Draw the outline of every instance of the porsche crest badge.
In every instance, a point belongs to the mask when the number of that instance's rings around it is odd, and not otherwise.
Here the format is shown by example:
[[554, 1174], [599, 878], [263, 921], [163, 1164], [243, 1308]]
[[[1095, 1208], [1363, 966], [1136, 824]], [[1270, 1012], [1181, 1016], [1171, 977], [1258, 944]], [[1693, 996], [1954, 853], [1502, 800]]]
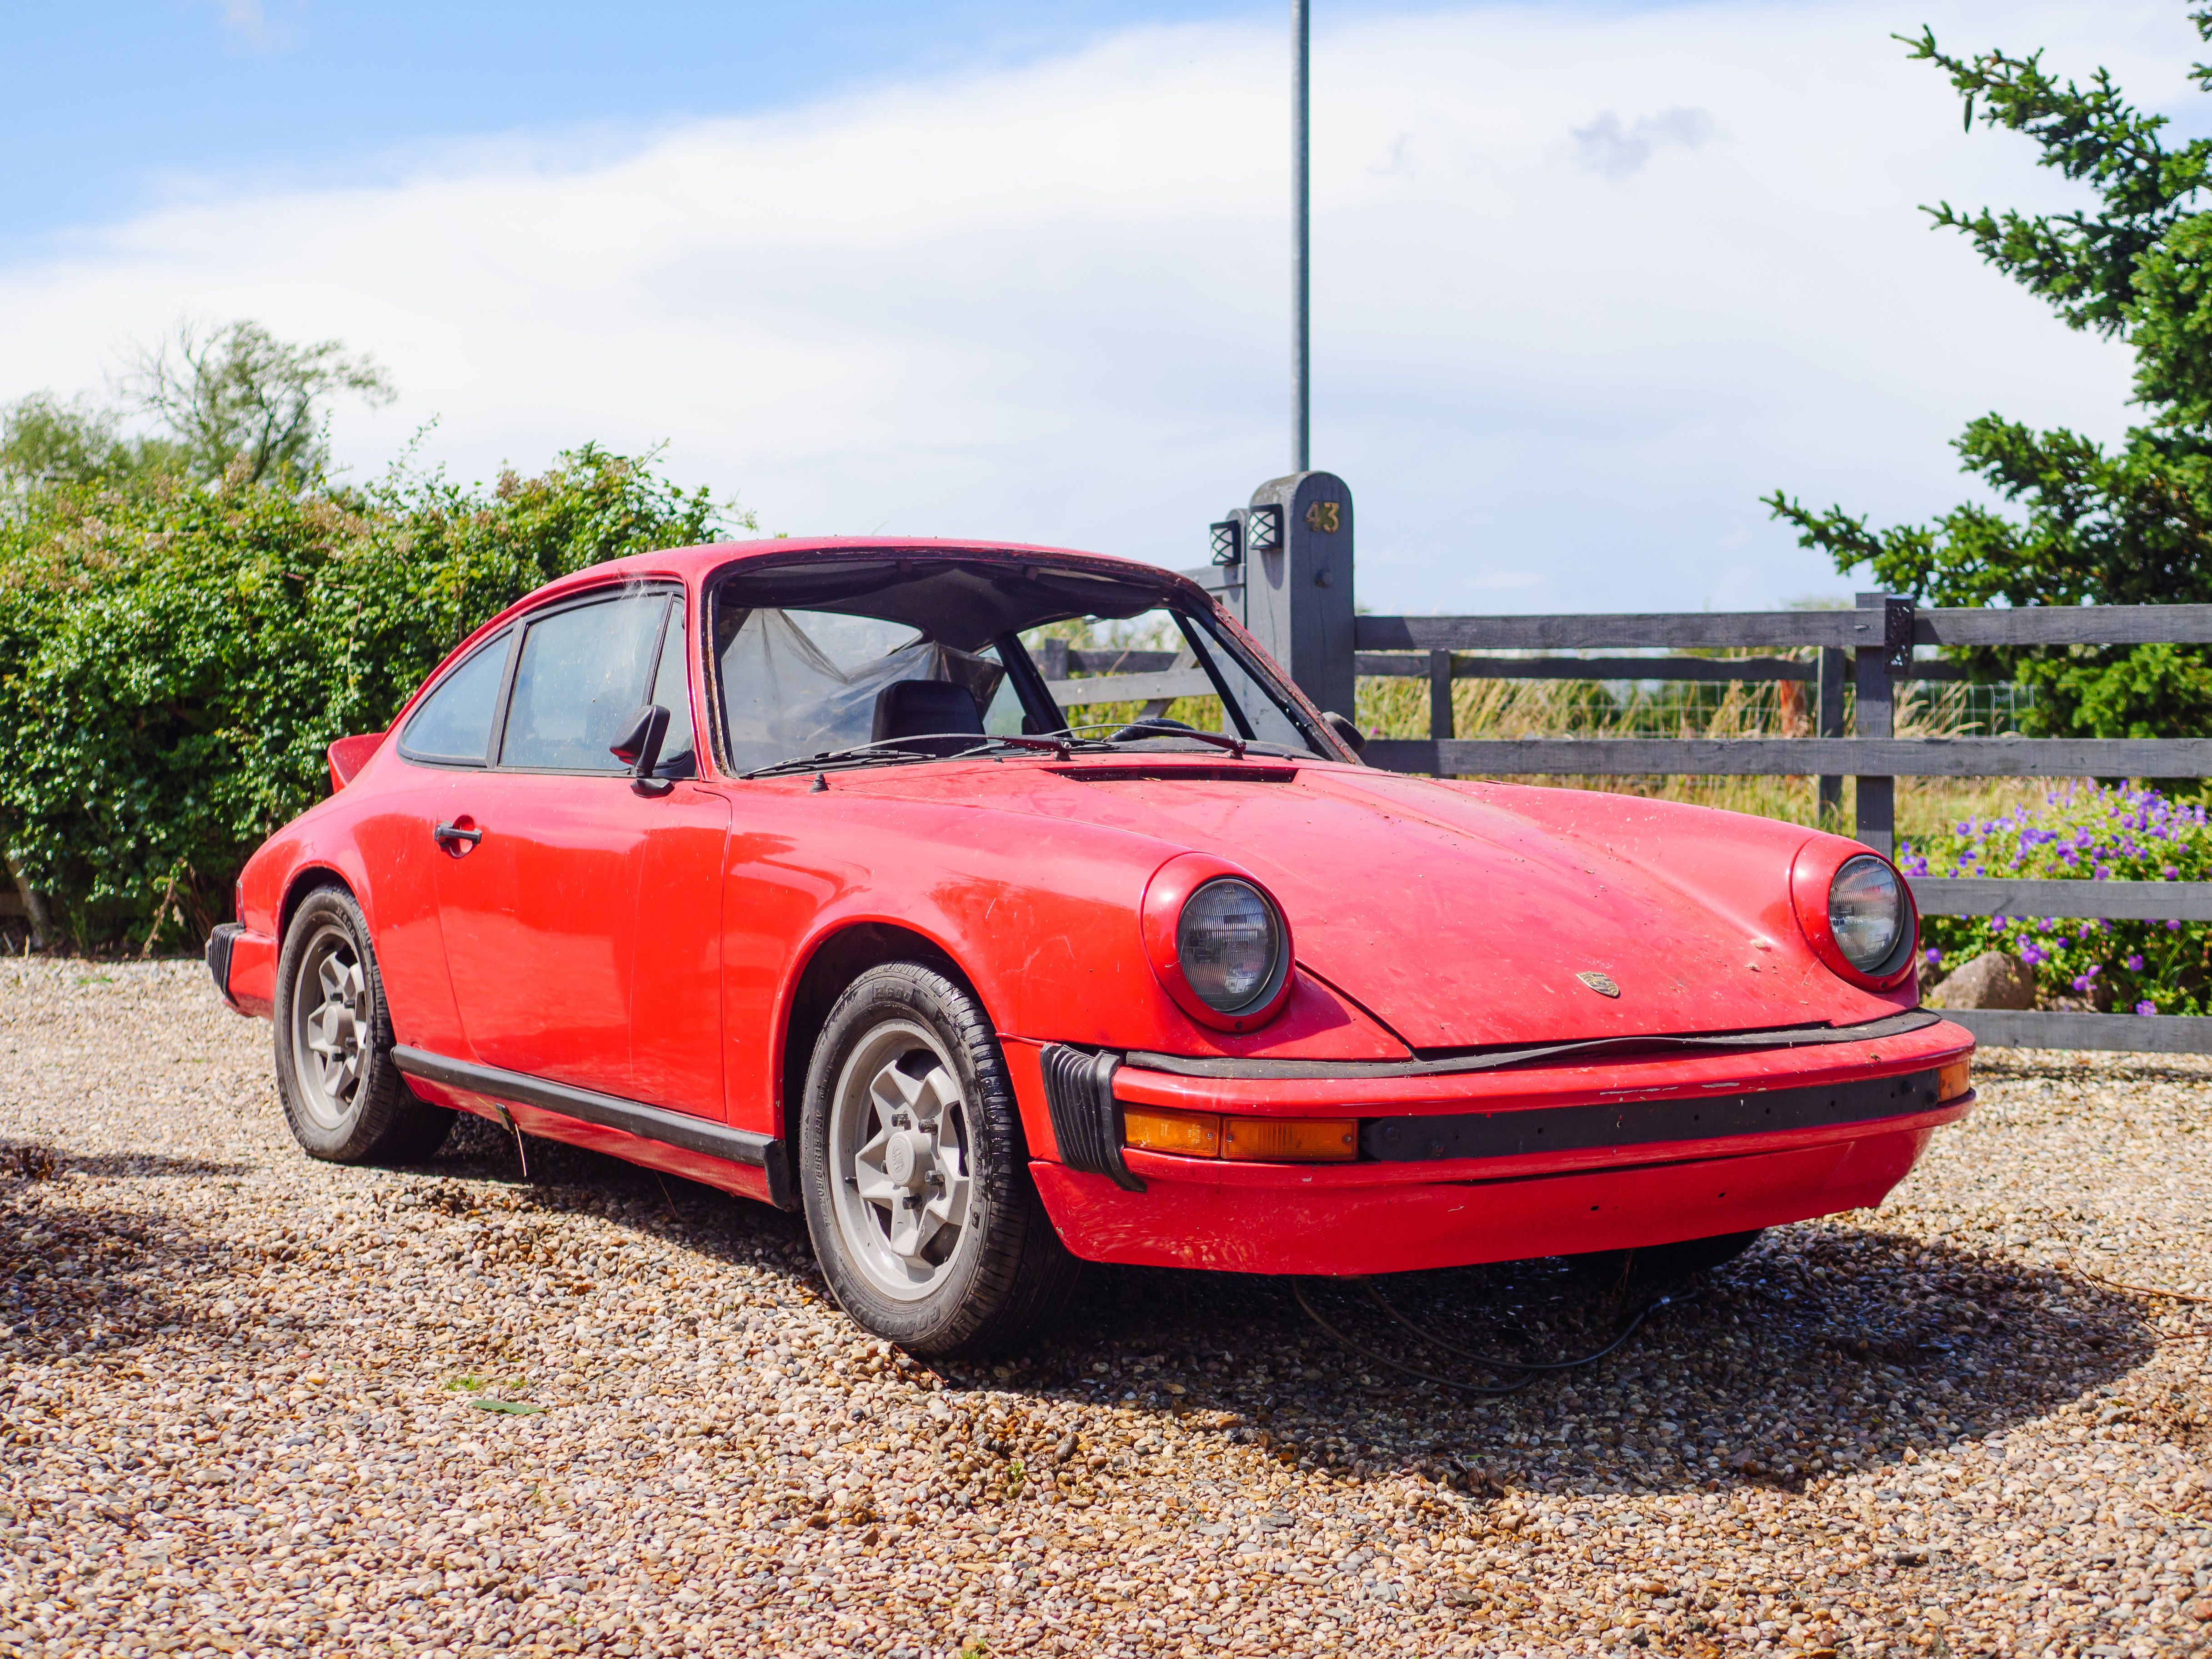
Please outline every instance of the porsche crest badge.
[[1618, 998], [1621, 994], [1620, 986], [1607, 975], [1596, 971], [1583, 971], [1577, 974], [1576, 977], [1587, 987], [1600, 994], [1610, 998]]

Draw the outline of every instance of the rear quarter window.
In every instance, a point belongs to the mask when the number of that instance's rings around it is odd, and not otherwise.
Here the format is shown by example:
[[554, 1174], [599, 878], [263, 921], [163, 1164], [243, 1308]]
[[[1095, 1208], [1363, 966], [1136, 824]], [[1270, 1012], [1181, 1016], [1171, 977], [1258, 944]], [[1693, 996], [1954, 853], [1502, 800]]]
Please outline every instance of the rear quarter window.
[[400, 748], [403, 757], [450, 763], [485, 764], [512, 635], [510, 630], [493, 638], [451, 672], [409, 720], [401, 735]]

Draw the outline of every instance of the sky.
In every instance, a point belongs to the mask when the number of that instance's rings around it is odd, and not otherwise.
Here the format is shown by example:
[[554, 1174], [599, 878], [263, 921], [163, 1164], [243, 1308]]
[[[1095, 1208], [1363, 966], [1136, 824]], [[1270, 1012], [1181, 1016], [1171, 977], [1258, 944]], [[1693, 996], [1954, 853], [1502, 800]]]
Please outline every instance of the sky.
[[[335, 411], [334, 448], [353, 477], [374, 477], [403, 452], [471, 482], [596, 441], [743, 501], [768, 532], [924, 534], [1059, 543], [1184, 567], [1204, 557], [1206, 523], [1288, 467], [1288, 10], [1177, 0], [938, 0], [814, 5], [169, 0], [66, 9], [0, 0], [9, 66], [0, 141], [40, 161], [0, 187], [0, 398], [100, 389], [125, 346], [184, 319], [256, 318], [289, 339], [339, 338], [390, 369], [398, 401]], [[1894, 523], [1971, 499], [1948, 441], [1984, 411], [2116, 438], [2129, 419], [2125, 348], [2070, 331], [1918, 210], [1936, 200], [2049, 210], [2083, 200], [2014, 136], [1964, 131], [1948, 84], [1889, 37], [1928, 22], [1953, 50], [2041, 48], [2063, 74], [2111, 67], [2136, 101], [2208, 130], [2187, 67], [2204, 48], [2176, 0], [1975, 0], [1399, 5], [1314, 0], [1315, 456], [1357, 499], [1359, 599], [1376, 611], [1755, 609], [1861, 586], [1796, 545], [1757, 499], [1775, 488]]]

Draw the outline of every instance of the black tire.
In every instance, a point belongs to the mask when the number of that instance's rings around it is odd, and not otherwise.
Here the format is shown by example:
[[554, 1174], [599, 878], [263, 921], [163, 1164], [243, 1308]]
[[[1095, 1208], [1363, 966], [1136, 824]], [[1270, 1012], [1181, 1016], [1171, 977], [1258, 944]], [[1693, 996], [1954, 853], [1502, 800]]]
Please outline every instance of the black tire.
[[1597, 1252], [1566, 1258], [1579, 1277], [1601, 1288], [1626, 1290], [1662, 1289], [1666, 1285], [1709, 1270], [1739, 1256], [1762, 1236], [1764, 1230], [1756, 1230], [1625, 1250]]
[[354, 896], [343, 888], [325, 885], [304, 897], [288, 927], [277, 969], [274, 1002], [276, 1078], [288, 1123], [297, 1142], [313, 1157], [338, 1163], [409, 1163], [428, 1158], [446, 1139], [458, 1114], [417, 1098], [391, 1059], [393, 1035], [369, 929]]
[[814, 1249], [833, 1294], [855, 1322], [917, 1354], [939, 1358], [973, 1357], [1014, 1346], [1043, 1328], [1062, 1310], [1081, 1267], [1059, 1239], [1032, 1182], [1015, 1097], [991, 1024], [970, 994], [932, 967], [899, 962], [867, 970], [849, 986], [831, 1010], [811, 1055], [799, 1124], [799, 1187]]

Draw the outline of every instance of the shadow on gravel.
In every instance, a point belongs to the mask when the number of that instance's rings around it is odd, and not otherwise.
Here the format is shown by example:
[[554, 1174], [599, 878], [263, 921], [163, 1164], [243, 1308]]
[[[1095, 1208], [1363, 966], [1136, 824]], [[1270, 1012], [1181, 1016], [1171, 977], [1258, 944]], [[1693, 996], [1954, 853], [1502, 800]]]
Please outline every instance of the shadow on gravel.
[[[26, 1177], [12, 1164], [0, 1180], [0, 1372], [9, 1361], [37, 1363], [66, 1352], [108, 1354], [156, 1344], [185, 1318], [167, 1280], [171, 1273], [187, 1272], [217, 1255], [198, 1235], [170, 1216], [77, 1201], [68, 1183], [54, 1178], [52, 1164], [41, 1176]], [[70, 1157], [65, 1168], [78, 1171], [100, 1160]]]
[[[1170, 1380], [1189, 1389], [1176, 1405], [1213, 1405], [1241, 1413], [1292, 1462], [1356, 1474], [1414, 1471], [1475, 1492], [1531, 1482], [1584, 1489], [1720, 1490], [1747, 1485], [1800, 1488], [1808, 1476], [1895, 1464], [1960, 1438], [2001, 1433], [2112, 1382], [2149, 1357], [2157, 1336], [2132, 1298], [2073, 1276], [1973, 1252], [1834, 1224], [1776, 1229], [1738, 1261], [1680, 1283], [1620, 1350], [1586, 1369], [1548, 1374], [1510, 1396], [1482, 1398], [1414, 1381], [1388, 1362], [1486, 1385], [1514, 1380], [1512, 1370], [1486, 1371], [1413, 1335], [1348, 1283], [1304, 1282], [1317, 1310], [1358, 1346], [1349, 1352], [1312, 1325], [1279, 1280], [1113, 1268], [1091, 1273], [1073, 1327], [1095, 1334], [1060, 1363], [1110, 1367], [1079, 1389], [1156, 1403]], [[1653, 1291], [1626, 1297], [1589, 1287], [1566, 1263], [1551, 1260], [1396, 1276], [1382, 1282], [1400, 1313], [1453, 1347], [1510, 1359], [1562, 1360], [1603, 1348]]]
[[236, 1177], [252, 1173], [252, 1165], [152, 1153], [104, 1153], [59, 1152], [37, 1143], [0, 1144], [0, 1170], [35, 1179], [48, 1178], [64, 1170], [88, 1176], [109, 1179], [132, 1179], [181, 1176]]
[[[1548, 1374], [1508, 1396], [1474, 1396], [1402, 1375], [1388, 1362], [1480, 1384], [1512, 1380], [1424, 1343], [1366, 1300], [1355, 1282], [1304, 1281], [1316, 1309], [1358, 1346], [1350, 1352], [1316, 1328], [1282, 1279], [1229, 1273], [1092, 1267], [1066, 1319], [1029, 1351], [991, 1362], [937, 1365], [951, 1388], [992, 1388], [1179, 1416], [1199, 1409], [1234, 1414], [1224, 1430], [1298, 1466], [1354, 1480], [1408, 1472], [1480, 1494], [1528, 1485], [1587, 1491], [1801, 1487], [1808, 1476], [1898, 1464], [1963, 1437], [1997, 1434], [2109, 1385], [2149, 1357], [2157, 1338], [2136, 1301], [2077, 1277], [2003, 1258], [1845, 1225], [1814, 1224], [1772, 1231], [1738, 1261], [1676, 1285], [1629, 1292], [1594, 1287], [1558, 1259], [1401, 1275], [1382, 1281], [1399, 1311], [1451, 1346], [1507, 1358], [1561, 1360], [1601, 1349], [1656, 1289], [1673, 1294], [1616, 1352], [1585, 1369]], [[514, 1143], [492, 1124], [468, 1118], [426, 1173], [501, 1182], [520, 1205], [542, 1211], [587, 1210], [716, 1259], [777, 1271], [821, 1291], [800, 1218], [579, 1148], [530, 1140], [531, 1182], [521, 1182]]]

